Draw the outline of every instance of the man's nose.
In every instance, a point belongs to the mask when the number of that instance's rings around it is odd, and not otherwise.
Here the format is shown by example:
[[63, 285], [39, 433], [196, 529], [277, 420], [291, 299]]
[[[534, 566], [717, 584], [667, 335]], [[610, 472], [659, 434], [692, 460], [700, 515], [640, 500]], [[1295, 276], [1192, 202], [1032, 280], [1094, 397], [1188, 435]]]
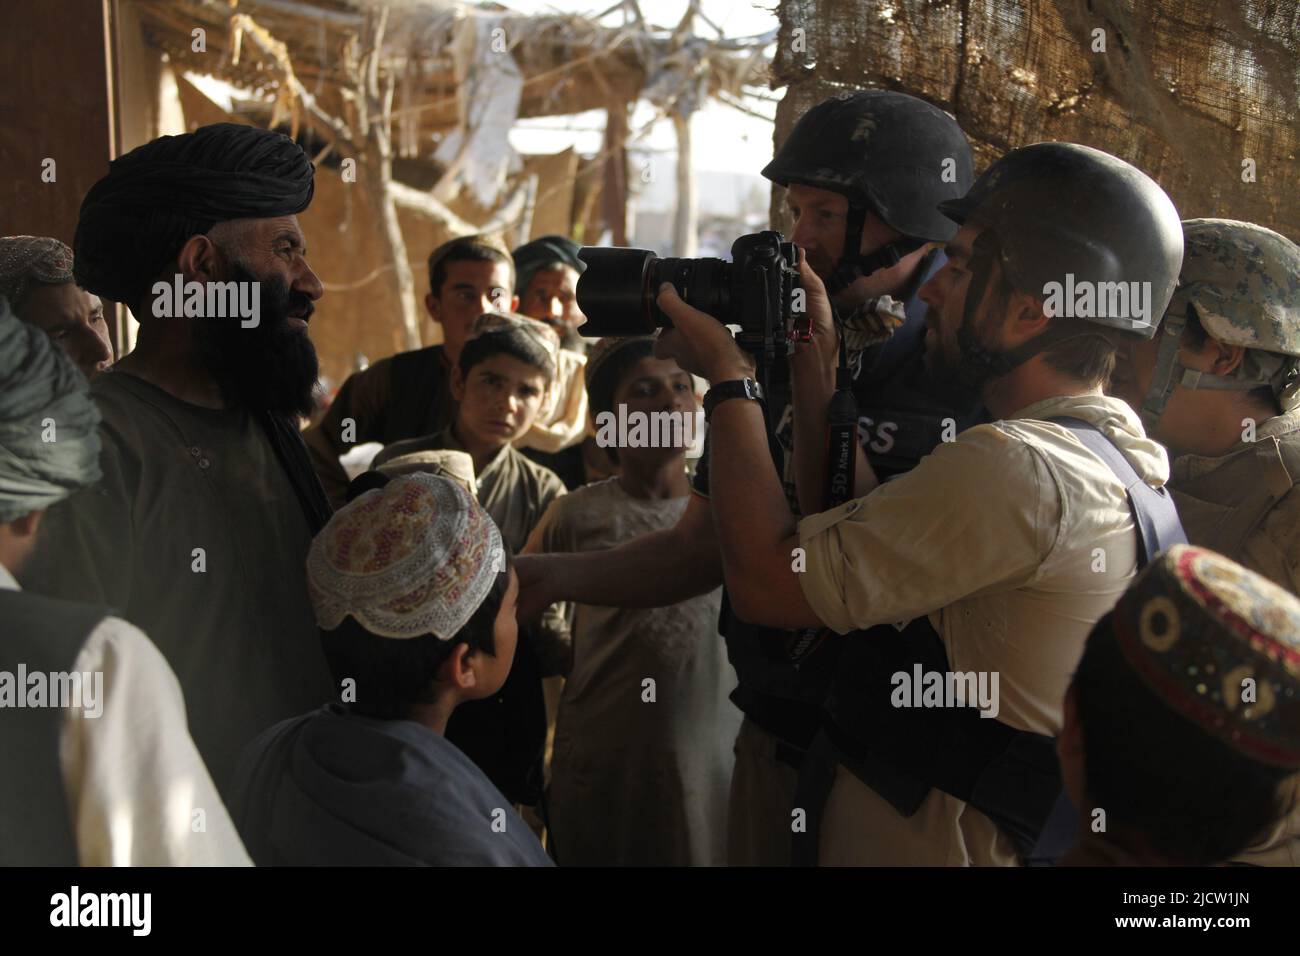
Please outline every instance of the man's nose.
[[547, 307], [547, 314], [553, 319], [557, 321], [562, 320], [564, 312], [563, 304], [558, 297], [551, 297], [548, 302]]
[[314, 302], [323, 296], [323, 285], [310, 266], [303, 262], [300, 270], [293, 285], [293, 289], [305, 295]]
[[811, 228], [808, 225], [808, 221], [803, 217], [798, 217], [795, 221], [794, 228], [789, 240], [796, 245], [808, 251], [815, 247], [814, 239]]
[[107, 366], [111, 361], [113, 357], [110, 343], [98, 330], [87, 325], [79, 334], [79, 364], [91, 366], [101, 369]]

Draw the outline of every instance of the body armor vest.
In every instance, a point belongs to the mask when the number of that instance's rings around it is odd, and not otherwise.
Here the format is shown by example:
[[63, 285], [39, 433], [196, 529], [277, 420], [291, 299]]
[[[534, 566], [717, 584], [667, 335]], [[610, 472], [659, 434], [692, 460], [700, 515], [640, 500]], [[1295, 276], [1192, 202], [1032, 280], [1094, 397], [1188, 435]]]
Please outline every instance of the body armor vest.
[[[1030, 859], [1062, 790], [1053, 737], [1016, 729], [971, 707], [898, 708], [891, 704], [894, 673], [949, 673], [946, 648], [928, 617], [921, 617], [900, 629], [886, 623], [848, 637], [826, 706], [824, 731], [841, 763], [907, 818], [915, 814], [930, 791], [936, 788], [966, 802], [988, 816], [1014, 842], [1022, 859]], [[1104, 461], [1125, 486], [1139, 539], [1139, 567], [1173, 543], [1185, 541], [1172, 500], [1164, 490], [1152, 489], [1096, 427], [1077, 418], [1049, 418], [1071, 430], [1088, 449]], [[1061, 824], [1072, 829], [1068, 813]]]
[[[1262, 436], [1242, 449], [1222, 458], [1217, 466], [1198, 475], [1182, 478], [1178, 476], [1188, 463], [1187, 458], [1175, 463], [1175, 473], [1170, 482], [1170, 488], [1190, 541], [1238, 560], [1247, 539], [1261, 524], [1269, 512], [1300, 480], [1300, 415], [1296, 415], [1296, 428], [1279, 435]], [[1289, 589], [1291, 581], [1276, 582]], [[1271, 577], [1270, 571], [1261, 571]]]

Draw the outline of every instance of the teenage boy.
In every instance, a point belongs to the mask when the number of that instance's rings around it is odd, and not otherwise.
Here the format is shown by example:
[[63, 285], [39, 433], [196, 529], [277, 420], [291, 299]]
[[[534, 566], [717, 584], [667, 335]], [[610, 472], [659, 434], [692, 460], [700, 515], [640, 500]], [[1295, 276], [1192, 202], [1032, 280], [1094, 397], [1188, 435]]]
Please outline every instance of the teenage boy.
[[442, 329], [443, 343], [398, 354], [382, 360], [347, 378], [321, 422], [304, 433], [314, 466], [333, 505], [341, 504], [349, 481], [338, 457], [364, 442], [392, 443], [400, 440], [429, 435], [445, 429], [455, 413], [450, 381], [470, 329], [477, 316], [491, 309], [513, 307], [514, 266], [506, 247], [485, 236], [466, 236], [451, 240], [435, 249], [427, 259], [430, 290], [424, 302], [428, 314]]
[[[458, 406], [452, 423], [440, 433], [389, 445], [373, 460], [376, 469], [437, 448], [467, 452], [473, 461], [479, 500], [496, 524], [512, 554], [520, 550], [547, 507], [566, 490], [553, 472], [529, 460], [512, 445], [532, 427], [544, 396], [556, 373], [559, 346], [556, 334], [544, 324], [511, 313], [485, 313], [474, 322], [451, 375], [450, 390]], [[542, 677], [565, 672], [568, 659], [567, 634], [558, 608], [535, 626], [525, 629], [509, 679], [495, 696], [463, 706], [449, 723], [447, 737], [465, 751], [513, 802], [532, 807], [540, 799], [546, 722]]]

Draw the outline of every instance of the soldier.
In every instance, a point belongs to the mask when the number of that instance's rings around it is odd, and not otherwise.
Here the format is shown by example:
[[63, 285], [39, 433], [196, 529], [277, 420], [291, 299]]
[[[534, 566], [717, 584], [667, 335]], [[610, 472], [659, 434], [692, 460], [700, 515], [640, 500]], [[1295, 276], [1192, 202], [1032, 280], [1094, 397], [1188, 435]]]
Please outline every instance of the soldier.
[[[802, 117], [763, 175], [788, 188], [786, 199], [795, 218], [794, 242], [807, 251], [809, 266], [827, 277], [850, 333], [859, 394], [872, 464], [885, 474], [907, 469], [940, 441], [944, 419], [962, 419], [962, 410], [928, 392], [921, 360], [925, 308], [916, 291], [944, 262], [933, 245], [951, 238], [956, 227], [935, 211], [938, 202], [963, 196], [972, 178], [969, 145], [955, 121], [941, 110], [906, 94], [873, 90], [846, 94], [821, 102]], [[797, 772], [820, 723], [820, 709], [834, 649], [824, 641], [815, 654], [807, 654], [798, 632], [754, 627], [735, 615], [724, 597], [720, 627], [740, 683], [731, 700], [746, 714], [737, 741], [728, 815], [728, 862], [733, 865], [787, 865], [790, 858], [790, 817]], [[660, 607], [710, 592], [723, 581], [711, 506], [707, 446], [685, 512], [674, 528], [646, 535], [612, 550], [519, 558], [521, 619], [558, 600], [623, 607]], [[778, 406], [767, 426], [777, 439], [766, 447], [784, 476], [789, 505], [797, 511], [796, 488], [818, 487], [826, 417], [823, 403], [809, 419]], [[903, 305], [906, 322], [882, 348], [874, 346], [888, 336], [870, 303], [888, 295]], [[794, 395], [794, 409], [821, 396], [821, 383], [808, 378], [809, 396]], [[807, 450], [795, 459], [791, 444]]]
[[1171, 449], [1171, 486], [1189, 541], [1221, 552], [1293, 592], [1300, 590], [1300, 493], [1293, 488], [1300, 475], [1300, 247], [1279, 234], [1255, 224], [1220, 219], [1200, 219], [1183, 222], [1186, 249], [1179, 286], [1163, 321], [1163, 335], [1122, 351], [1111, 391], [1139, 410], [1149, 433]]
[[1271, 582], [1216, 553], [1191, 546], [1175, 545], [1138, 576], [1115, 608], [1092, 631], [1065, 700], [1065, 723], [1058, 746], [1064, 778], [1075, 804], [1084, 810], [1077, 844], [1062, 861], [1063, 865], [1212, 865], [1226, 861], [1285, 821], [1280, 808], [1294, 804], [1300, 776], [1300, 601]]
[[[1219, 551], [1294, 593], [1300, 588], [1300, 466], [1300, 247], [1275, 232], [1251, 223], [1214, 219], [1184, 221], [1185, 253], [1179, 285], [1163, 321], [1163, 335], [1122, 351], [1112, 392], [1140, 411], [1150, 433], [1172, 452], [1170, 487], [1190, 542]], [[1262, 865], [1300, 864], [1300, 813], [1300, 809], [1241, 860]]]
[[[684, 366], [710, 380], [712, 510], [730, 599], [743, 619], [772, 627], [829, 627], [846, 638], [827, 700], [823, 742], [837, 756], [820, 830], [820, 862], [856, 864], [1007, 865], [1028, 857], [1061, 787], [1052, 737], [1061, 729], [1061, 700], [1092, 624], [1111, 608], [1144, 560], [1182, 535], [1169, 503], [1157, 490], [1167, 476], [1167, 458], [1124, 402], [1102, 395], [1119, 336], [1152, 334], [1174, 291], [1183, 249], [1177, 211], [1158, 185], [1131, 165], [1100, 151], [1073, 144], [1043, 143], [1011, 151], [986, 171], [966, 197], [940, 206], [961, 227], [947, 246], [948, 264], [920, 290], [928, 308], [927, 361], [935, 376], [976, 388], [996, 422], [969, 428], [925, 457], [914, 469], [843, 505], [796, 521], [766, 456], [761, 409], [751, 391], [734, 387], [753, 374], [748, 359], [719, 322], [682, 302], [667, 284], [657, 300], [675, 326], [660, 342]], [[830, 377], [838, 345], [817, 278], [805, 266], [802, 278], [814, 327], [812, 362], [793, 365], [793, 375]], [[1096, 294], [1111, 287], [1124, 289], [1128, 308], [1099, 308]], [[801, 804], [792, 813], [806, 812], [810, 824], [821, 807]]]

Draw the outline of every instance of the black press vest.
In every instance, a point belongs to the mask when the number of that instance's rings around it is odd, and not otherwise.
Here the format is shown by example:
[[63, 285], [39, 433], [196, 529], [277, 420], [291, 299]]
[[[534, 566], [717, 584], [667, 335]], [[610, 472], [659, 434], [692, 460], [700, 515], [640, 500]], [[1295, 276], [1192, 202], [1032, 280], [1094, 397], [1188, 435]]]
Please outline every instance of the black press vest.
[[[894, 673], [912, 673], [918, 664], [924, 673], [948, 674], [950, 668], [942, 640], [925, 615], [901, 629], [882, 624], [846, 638], [824, 713], [824, 729], [842, 764], [907, 818], [914, 815], [932, 788], [951, 794], [981, 811], [1012, 839], [1023, 861], [1033, 859], [1046, 822], [1063, 791], [1053, 738], [1013, 728], [995, 719], [983, 718], [974, 707], [899, 708], [891, 705]], [[1152, 489], [1095, 426], [1073, 417], [1049, 418], [1072, 431], [1082, 443], [1109, 466], [1125, 487], [1139, 537], [1139, 568], [1170, 545], [1187, 541], [1168, 491]], [[1068, 814], [1061, 818], [1061, 826], [1073, 828]]]

